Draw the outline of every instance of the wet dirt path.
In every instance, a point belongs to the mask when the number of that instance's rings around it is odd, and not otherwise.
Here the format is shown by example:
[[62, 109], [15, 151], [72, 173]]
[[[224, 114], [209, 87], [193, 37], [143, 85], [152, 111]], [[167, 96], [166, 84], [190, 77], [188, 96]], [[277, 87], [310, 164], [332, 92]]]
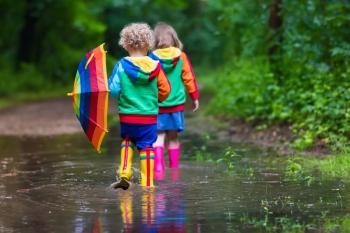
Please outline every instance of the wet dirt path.
[[[52, 99], [38, 102], [28, 103], [0, 109], [0, 135], [27, 136], [35, 137], [38, 136], [42, 136], [66, 134], [77, 133], [82, 131], [81, 127], [73, 111], [71, 98], [68, 97], [64, 98]], [[109, 106], [109, 112], [114, 114], [117, 110], [115, 101], [111, 100]]]

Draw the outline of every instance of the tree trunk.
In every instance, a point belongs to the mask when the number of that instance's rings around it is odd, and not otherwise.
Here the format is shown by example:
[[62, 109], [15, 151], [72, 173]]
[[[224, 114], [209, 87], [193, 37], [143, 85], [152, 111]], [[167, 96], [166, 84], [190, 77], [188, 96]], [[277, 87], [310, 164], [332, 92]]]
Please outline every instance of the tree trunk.
[[272, 32], [272, 36], [269, 39], [269, 43], [273, 43], [272, 44], [269, 48], [268, 53], [270, 63], [272, 70], [276, 76], [278, 81], [281, 81], [282, 72], [278, 63], [281, 59], [282, 55], [281, 47], [280, 45], [282, 42], [283, 38], [281, 32], [282, 22], [283, 24], [281, 12], [282, 8], [282, 0], [275, 0], [275, 2], [269, 6], [269, 13], [270, 11], [269, 20], [269, 27]]
[[35, 57], [35, 31], [37, 23], [38, 23], [39, 11], [37, 8], [38, 1], [36, 0], [26, 0], [26, 8], [24, 18], [24, 24], [20, 32], [20, 36], [18, 49], [17, 54], [17, 69], [21, 63], [28, 63], [32, 62], [34, 57]]
[[270, 15], [269, 16], [269, 27], [272, 31], [273, 33], [271, 37], [270, 36], [270, 41], [274, 42], [272, 46], [269, 49], [269, 54], [270, 56], [275, 54], [278, 50], [280, 46], [279, 45], [279, 44], [282, 40], [282, 36], [279, 29], [281, 28], [282, 24], [282, 18], [281, 14], [282, 4], [282, 0], [275, 0], [275, 2], [269, 6]]

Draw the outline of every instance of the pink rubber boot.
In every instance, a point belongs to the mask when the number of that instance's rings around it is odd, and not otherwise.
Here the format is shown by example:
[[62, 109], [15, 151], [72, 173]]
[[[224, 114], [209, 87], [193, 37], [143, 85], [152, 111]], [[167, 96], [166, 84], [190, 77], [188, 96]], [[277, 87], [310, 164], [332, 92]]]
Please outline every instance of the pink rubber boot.
[[157, 172], [161, 172], [165, 170], [164, 163], [164, 147], [162, 146], [157, 146], [155, 147], [154, 148], [154, 171]]
[[178, 168], [178, 163], [180, 155], [181, 143], [180, 143], [178, 148], [171, 148], [173, 149], [168, 148], [169, 158], [169, 167], [172, 168]]

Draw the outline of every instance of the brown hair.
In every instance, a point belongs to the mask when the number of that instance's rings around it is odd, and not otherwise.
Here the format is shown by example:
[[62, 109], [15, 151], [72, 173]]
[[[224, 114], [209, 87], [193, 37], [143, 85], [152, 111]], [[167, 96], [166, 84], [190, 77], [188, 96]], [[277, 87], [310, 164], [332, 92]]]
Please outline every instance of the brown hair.
[[162, 22], [158, 22], [160, 23], [157, 23], [154, 29], [155, 40], [154, 49], [160, 49], [170, 47], [174, 47], [178, 48], [182, 51], [183, 45], [181, 41], [180, 41], [174, 28], [167, 24]]
[[154, 37], [153, 32], [149, 25], [145, 23], [131, 23], [124, 27], [120, 34], [120, 36], [119, 45], [120, 45], [125, 49], [129, 48], [134, 49], [145, 49], [149, 50], [153, 46], [154, 42]]

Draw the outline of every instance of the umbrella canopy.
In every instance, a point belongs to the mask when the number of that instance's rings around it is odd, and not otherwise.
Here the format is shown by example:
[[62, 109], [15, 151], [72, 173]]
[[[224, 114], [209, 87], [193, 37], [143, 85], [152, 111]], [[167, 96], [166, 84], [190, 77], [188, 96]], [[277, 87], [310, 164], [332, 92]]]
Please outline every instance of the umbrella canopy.
[[102, 44], [86, 54], [79, 64], [75, 79], [72, 93], [67, 94], [73, 98], [73, 107], [76, 115], [86, 135], [96, 149], [100, 152], [100, 146], [106, 132], [108, 132], [107, 127], [108, 94], [109, 94], [107, 81], [106, 60], [106, 52], [103, 48], [104, 44]]

